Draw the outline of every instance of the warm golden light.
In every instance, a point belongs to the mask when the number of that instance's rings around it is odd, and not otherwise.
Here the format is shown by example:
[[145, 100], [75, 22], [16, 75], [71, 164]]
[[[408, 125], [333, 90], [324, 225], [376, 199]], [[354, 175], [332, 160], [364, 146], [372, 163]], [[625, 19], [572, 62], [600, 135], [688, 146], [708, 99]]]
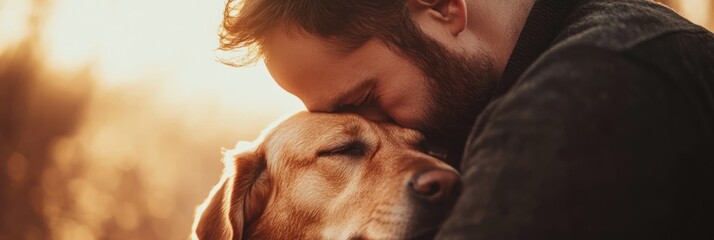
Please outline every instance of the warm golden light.
[[27, 22], [30, 18], [31, 10], [32, 5], [30, 1], [14, 0], [8, 1], [0, 1], [0, 37], [0, 49], [4, 49], [17, 43], [23, 39], [28, 33]]
[[705, 26], [713, 27], [714, 21], [712, 11], [714, 10], [712, 2], [712, 0], [687, 0], [685, 1], [680, 1], [679, 3], [682, 13], [688, 17], [692, 22]]
[[[19, 112], [20, 121], [10, 123], [23, 138], [36, 139], [29, 142], [13, 141], [14, 149], [9, 156], [2, 155], [3, 183], [13, 194], [4, 205], [30, 198], [29, 209], [2, 213], [0, 239], [185, 239], [189, 237], [194, 210], [207, 194], [222, 170], [221, 147], [231, 147], [239, 140], [251, 140], [274, 119], [284, 114], [303, 109], [302, 103], [275, 85], [263, 64], [238, 69], [217, 62], [218, 30], [224, 2], [182, 0], [124, 1], [57, 0], [46, 2], [41, 1], [14, 0], [2, 3], [0, 21], [2, 55], [0, 73], [18, 81], [10, 86], [18, 89], [18, 106], [27, 108]], [[14, 73], [4, 64], [24, 61], [31, 66], [26, 72]], [[23, 42], [33, 45], [29, 48], [15, 48]]]
[[[223, 13], [225, 1], [181, 0], [128, 0], [118, 1], [96, 0], [0, 0], [0, 195], [0, 239], [185, 239], [189, 237], [194, 211], [219, 178], [222, 170], [221, 147], [232, 148], [237, 141], [253, 139], [276, 118], [304, 108], [298, 100], [281, 89], [273, 82], [263, 64], [242, 68], [230, 67], [217, 62], [218, 29]], [[698, 24], [713, 27], [711, 0], [666, 1]]]
[[[118, 2], [63, 0], [54, 2], [48, 23], [44, 29], [49, 68], [61, 71], [89, 68], [90, 76], [95, 79], [93, 93], [88, 100], [82, 123], [75, 134], [52, 141], [52, 158], [59, 172], [51, 174], [57, 182], [70, 178], [67, 190], [61, 187], [47, 189], [50, 195], [61, 195], [68, 190], [73, 197], [70, 207], [46, 215], [54, 239], [98, 239], [115, 231], [124, 232], [128, 238], [152, 238], [178, 239], [188, 236], [194, 208], [207, 193], [217, 174], [220, 170], [220, 147], [230, 147], [236, 140], [251, 140], [272, 119], [282, 114], [300, 109], [302, 105], [293, 97], [280, 90], [270, 78], [263, 64], [241, 69], [228, 67], [216, 61], [217, 34], [223, 3], [218, 1], [199, 4], [195, 1], [122, 1]], [[47, 197], [45, 207], [66, 206], [68, 202], [60, 198]], [[73, 88], [71, 78], [61, 88]], [[105, 229], [106, 224], [117, 226], [115, 230]], [[76, 172], [80, 166], [86, 170]]]

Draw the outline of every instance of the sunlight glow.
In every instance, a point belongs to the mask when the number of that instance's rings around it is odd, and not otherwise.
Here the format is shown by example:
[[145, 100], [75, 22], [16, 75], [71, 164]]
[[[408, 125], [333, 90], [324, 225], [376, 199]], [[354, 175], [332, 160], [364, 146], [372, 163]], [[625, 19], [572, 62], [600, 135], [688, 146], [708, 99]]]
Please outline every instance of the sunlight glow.
[[155, 99], [170, 105], [176, 103], [198, 106], [204, 103], [187, 98], [201, 96], [227, 110], [246, 106], [250, 112], [266, 112], [272, 115], [303, 108], [296, 98], [280, 89], [271, 79], [262, 63], [242, 68], [234, 68], [219, 63], [216, 59], [221, 53], [216, 50], [218, 46], [217, 33], [222, 17], [223, 1], [160, 0], [154, 1], [128, 0], [119, 1], [54, 0], [43, 32], [47, 37], [43, 41], [50, 67], [60, 70], [76, 70], [89, 66], [96, 77], [100, 88], [110, 89], [130, 85], [146, 85], [156, 89]]
[[711, 22], [713, 17], [711, 12], [713, 8], [712, 7], [712, 0], [688, 0], [684, 1], [679, 1], [682, 9], [682, 13], [688, 17], [692, 22], [702, 25], [705, 25]]
[[45, 56], [48, 60], [48, 64], [53, 68], [58, 70], [63, 69], [77, 69], [82, 67], [92, 60], [96, 60], [100, 42], [102, 38], [101, 33], [106, 26], [101, 21], [97, 21], [102, 17], [103, 10], [102, 1], [70, 0], [63, 0], [50, 3], [51, 9], [47, 16], [48, 18], [42, 32], [45, 37], [43, 43], [47, 51]]
[[[40, 48], [44, 50], [43, 60], [53, 77], [42, 79], [42, 84], [52, 89], [53, 94], [87, 96], [80, 125], [71, 135], [56, 138], [51, 142], [49, 155], [54, 165], [43, 172], [41, 207], [54, 239], [102, 239], [105, 233], [120, 233], [119, 239], [145, 238], [180, 239], [187, 236], [194, 208], [198, 205], [221, 170], [220, 148], [233, 146], [239, 140], [252, 140], [274, 119], [282, 115], [305, 109], [297, 99], [280, 88], [272, 79], [263, 63], [241, 68], [229, 67], [217, 61], [218, 33], [224, 1], [166, 0], [145, 1], [141, 0], [110, 1], [106, 0], [55, 0], [50, 2], [45, 19], [40, 26]], [[25, 163], [18, 156], [11, 164], [12, 171], [19, 180]], [[83, 78], [73, 77], [73, 72], [86, 72]], [[114, 226], [122, 231], [117, 232], [106, 226]]]
[[[254, 147], [251, 141], [260, 136], [260, 132], [304, 107], [300, 101], [280, 88], [271, 78], [264, 64], [238, 68], [226, 66], [215, 59], [228, 53], [217, 51], [219, 25], [223, 16], [225, 0], [0, 0], [0, 73], [10, 77], [0, 79], [0, 89], [10, 94], [0, 98], [10, 109], [10, 123], [1, 115], [0, 127], [12, 127], [8, 159], [0, 159], [0, 176], [8, 175], [4, 196], [0, 221], [0, 239], [49, 239], [66, 240], [121, 239], [188, 239], [195, 209], [208, 194], [223, 170], [222, 157], [230, 169], [231, 155], [242, 149]], [[697, 23], [713, 25], [711, 0], [680, 0], [667, 2]], [[226, 150], [223, 156], [220, 148], [231, 148], [235, 145], [237, 150]], [[0, 150], [4, 150], [6, 142], [0, 142]]]
[[25, 0], [2, 0], [0, 3], [0, 51], [12, 45], [16, 44], [28, 34], [28, 23], [31, 12], [31, 1]]

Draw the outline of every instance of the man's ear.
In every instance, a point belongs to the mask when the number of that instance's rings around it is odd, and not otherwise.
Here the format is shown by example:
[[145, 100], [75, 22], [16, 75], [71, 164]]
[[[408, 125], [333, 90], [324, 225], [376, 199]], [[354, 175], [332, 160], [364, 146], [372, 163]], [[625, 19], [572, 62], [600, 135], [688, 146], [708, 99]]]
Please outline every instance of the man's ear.
[[446, 26], [452, 36], [456, 36], [465, 29], [467, 22], [467, 12], [465, 0], [408, 0], [407, 5], [415, 21], [435, 21], [440, 25]]
[[213, 189], [209, 196], [197, 210], [193, 228], [193, 239], [224, 239], [239, 240], [243, 238], [245, 231], [262, 213], [270, 193], [270, 182], [265, 173], [266, 162], [262, 156], [253, 152], [237, 154], [232, 160], [226, 157], [224, 161], [231, 161], [235, 164], [227, 163], [222, 179]]

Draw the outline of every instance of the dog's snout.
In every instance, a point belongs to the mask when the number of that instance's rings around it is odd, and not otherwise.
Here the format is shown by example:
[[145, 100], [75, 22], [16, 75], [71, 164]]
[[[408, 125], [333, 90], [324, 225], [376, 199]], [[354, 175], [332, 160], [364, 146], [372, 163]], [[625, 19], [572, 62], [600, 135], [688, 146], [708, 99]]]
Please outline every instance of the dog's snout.
[[416, 175], [411, 180], [410, 185], [416, 197], [424, 199], [433, 204], [448, 202], [455, 199], [460, 192], [460, 180], [458, 174], [452, 171], [443, 169], [432, 169]]

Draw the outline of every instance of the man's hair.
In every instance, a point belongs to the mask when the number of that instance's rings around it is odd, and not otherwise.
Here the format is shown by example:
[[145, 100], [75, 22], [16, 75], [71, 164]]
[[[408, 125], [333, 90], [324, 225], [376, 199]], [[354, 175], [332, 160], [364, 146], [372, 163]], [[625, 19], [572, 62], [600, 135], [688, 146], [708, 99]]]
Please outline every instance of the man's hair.
[[281, 31], [293, 29], [334, 41], [346, 51], [353, 50], [362, 45], [371, 38], [377, 38], [398, 47], [400, 50], [409, 49], [409, 45], [418, 48], [421, 42], [417, 33], [422, 33], [411, 20], [406, 4], [406, 0], [227, 0], [220, 36], [221, 41], [219, 49], [225, 51], [232, 51], [242, 49], [247, 50], [240, 58], [226, 61], [227, 64], [241, 66], [256, 62], [262, 55], [262, 42], [266, 36], [274, 31]]
[[[225, 10], [220, 50], [229, 51], [244, 48], [250, 51], [239, 59], [223, 61], [227, 64], [239, 66], [255, 62], [262, 56], [261, 44], [265, 37], [275, 31], [292, 31], [297, 30], [330, 40], [342, 48], [343, 52], [348, 52], [361, 46], [368, 40], [376, 38], [384, 42], [390, 50], [405, 57], [422, 70], [432, 93], [428, 100], [434, 109], [431, 121], [423, 130], [428, 136], [462, 148], [468, 134], [464, 129], [469, 129], [479, 114], [490, 101], [492, 86], [497, 80], [493, 67], [493, 59], [482, 50], [478, 54], [471, 56], [462, 55], [451, 51], [438, 41], [428, 36], [412, 21], [406, 0], [244, 0], [239, 3], [235, 0], [229, 0]], [[437, 119], [447, 119], [451, 121], [446, 124], [440, 124]]]

